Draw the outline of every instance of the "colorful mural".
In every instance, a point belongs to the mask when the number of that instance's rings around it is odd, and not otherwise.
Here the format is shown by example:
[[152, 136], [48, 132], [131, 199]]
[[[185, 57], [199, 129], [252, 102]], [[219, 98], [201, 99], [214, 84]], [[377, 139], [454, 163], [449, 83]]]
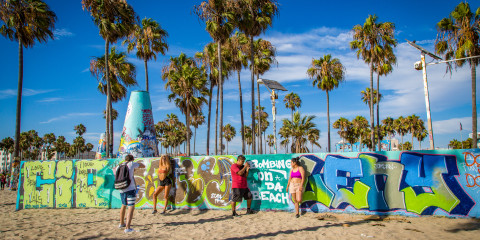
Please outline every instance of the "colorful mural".
[[100, 136], [100, 138], [97, 149], [95, 157], [95, 159], [102, 159], [106, 157], [106, 146], [105, 133], [102, 133]]
[[154, 157], [158, 156], [158, 151], [156, 135], [149, 93], [145, 91], [133, 91], [131, 94], [127, 110], [118, 153], [118, 157], [123, 158], [129, 153], [135, 157]]
[[[290, 158], [299, 156], [308, 174], [301, 206], [305, 211], [322, 212], [330, 211], [337, 212], [376, 214], [395, 214], [411, 216], [436, 215], [455, 217], [480, 217], [480, 206], [475, 202], [480, 201], [480, 149], [473, 150], [449, 150], [361, 153], [246, 155], [246, 160], [250, 162], [252, 167], [248, 178], [249, 187], [254, 197], [252, 207], [257, 210], [278, 210], [293, 211], [294, 206], [286, 190], [290, 168]], [[120, 159], [102, 160], [30, 161], [21, 163], [21, 172], [17, 202], [17, 209], [42, 208], [119, 208], [121, 204], [118, 191], [113, 189], [113, 170], [120, 163]], [[230, 166], [235, 162], [236, 156], [196, 156], [174, 158], [172, 164], [176, 167], [173, 176], [175, 180], [170, 194], [171, 208], [184, 209], [228, 209], [231, 192]], [[136, 208], [152, 208], [154, 191], [158, 183], [157, 169], [160, 158], [139, 158], [135, 160], [146, 164], [146, 169], [136, 169], [134, 175], [138, 187]], [[163, 203], [163, 196], [159, 196], [158, 207]], [[245, 209], [245, 201], [239, 207]]]

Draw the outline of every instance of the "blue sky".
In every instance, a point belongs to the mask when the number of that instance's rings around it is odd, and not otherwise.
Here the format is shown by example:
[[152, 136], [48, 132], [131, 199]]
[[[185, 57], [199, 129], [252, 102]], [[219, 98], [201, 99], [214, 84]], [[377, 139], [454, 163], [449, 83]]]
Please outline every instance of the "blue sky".
[[[425, 104], [421, 71], [414, 70], [413, 63], [420, 60], [420, 53], [404, 40], [416, 40], [418, 44], [432, 51], [436, 33], [435, 24], [450, 13], [460, 1], [443, 0], [439, 1], [375, 1], [371, 0], [355, 1], [280, 1], [279, 16], [274, 19], [273, 25], [261, 38], [271, 41], [277, 49], [277, 65], [262, 78], [277, 80], [289, 90], [300, 95], [302, 101], [301, 114], [316, 115], [315, 123], [321, 131], [320, 143], [323, 149], [315, 148], [315, 152], [325, 151], [327, 134], [326, 101], [325, 93], [313, 87], [305, 72], [313, 59], [317, 59], [328, 53], [340, 60], [346, 68], [346, 81], [330, 94], [330, 114], [332, 123], [341, 116], [351, 120], [359, 114], [369, 119], [369, 108], [361, 100], [360, 91], [369, 86], [369, 68], [361, 59], [357, 60], [355, 52], [349, 49], [349, 42], [353, 40], [350, 31], [355, 24], [363, 24], [369, 14], [376, 14], [380, 22], [391, 21], [397, 26], [395, 35], [399, 43], [395, 51], [398, 61], [393, 73], [380, 79], [380, 91], [384, 97], [380, 105], [380, 118], [404, 116], [416, 114], [426, 121]], [[90, 58], [104, 55], [104, 42], [88, 13], [82, 10], [81, 1], [65, 1], [45, 0], [58, 17], [55, 31], [56, 39], [44, 44], [38, 44], [24, 51], [24, 76], [21, 132], [36, 129], [41, 136], [52, 131], [56, 136], [64, 135], [70, 143], [75, 136], [73, 127], [81, 122], [87, 127], [86, 140], [97, 145], [100, 134], [106, 129], [102, 113], [107, 98], [97, 91], [97, 81], [89, 72]], [[170, 57], [183, 53], [192, 56], [212, 40], [205, 30], [205, 24], [192, 14], [192, 8], [202, 1], [175, 1], [129, 0], [140, 18], [148, 17], [158, 21], [169, 34], [167, 41], [170, 49], [165, 56], [159, 56], [156, 61], [149, 62], [150, 91], [155, 122], [165, 119], [167, 114], [175, 112], [183, 122], [184, 117], [173, 103], [169, 103], [161, 76], [161, 68], [167, 64]], [[459, 122], [463, 125], [463, 140], [471, 130], [471, 84], [469, 67], [459, 69], [451, 74], [445, 74], [445, 65], [428, 66], [428, 75], [433, 126], [436, 147], [447, 147], [449, 141], [454, 138], [460, 139]], [[0, 112], [2, 119], [0, 138], [14, 137], [17, 82], [18, 78], [18, 44], [0, 37], [1, 54], [0, 61]], [[241, 152], [240, 121], [237, 78], [233, 76], [225, 82], [224, 124], [231, 123], [237, 130], [237, 136], [229, 145], [229, 152]], [[115, 151], [118, 145], [129, 98], [113, 105], [119, 111], [119, 119], [114, 122], [115, 138]], [[250, 72], [246, 69], [241, 73], [245, 116], [250, 116]], [[128, 90], [145, 90], [144, 63], [137, 59], [132, 51], [128, 59], [137, 66], [137, 80], [139, 85]], [[285, 108], [283, 98], [288, 93], [281, 93], [277, 102], [277, 132], [281, 125], [281, 118], [290, 118], [290, 110]], [[197, 130], [196, 152], [206, 153], [206, 125]], [[262, 106], [265, 106], [271, 120], [271, 106], [267, 91], [262, 87]], [[341, 139], [332, 127], [332, 145]], [[474, 10], [479, 7], [478, 3], [470, 1]], [[428, 146], [428, 137], [422, 144], [423, 149]], [[116, 48], [126, 51], [125, 47], [118, 43]], [[405, 141], [410, 141], [410, 135], [405, 135]], [[204, 107], [205, 116], [209, 110]], [[273, 133], [270, 127], [266, 133]], [[213, 125], [211, 134], [215, 135]], [[413, 143], [418, 149], [418, 142]]]

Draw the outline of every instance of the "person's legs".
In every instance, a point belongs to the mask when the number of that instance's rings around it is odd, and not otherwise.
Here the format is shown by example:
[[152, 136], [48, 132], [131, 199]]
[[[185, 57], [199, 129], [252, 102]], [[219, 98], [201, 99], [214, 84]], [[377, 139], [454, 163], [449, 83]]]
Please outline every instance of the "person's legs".
[[297, 216], [299, 213], [299, 206], [298, 202], [296, 198], [296, 193], [292, 193], [291, 196], [292, 199], [294, 203], [295, 207], [295, 212]]
[[135, 207], [136, 206], [128, 206], [128, 211], [127, 216], [126, 225], [125, 229], [130, 229], [130, 225], [132, 220]]
[[127, 207], [126, 205], [122, 205], [121, 209], [120, 210], [120, 226], [126, 225], [125, 224], [125, 217], [126, 207]]
[[238, 214], [236, 212], [236, 203], [237, 202], [233, 201], [231, 203], [232, 212], [232, 216], [238, 216]]
[[154, 213], [158, 210], [156, 209], [157, 207], [156, 205], [157, 201], [157, 197], [164, 188], [164, 186], [158, 186], [153, 195], [153, 209]]
[[133, 215], [135, 207], [136, 196], [136, 192], [137, 191], [133, 190], [126, 193], [127, 207], [128, 205], [126, 220], [125, 232], [129, 232], [133, 231], [130, 227], [132, 219], [133, 219]]
[[168, 205], [168, 200], [169, 194], [171, 187], [171, 185], [166, 185], [168, 186], [165, 186], [164, 198], [165, 198], [164, 210], [163, 213], [165, 213]]

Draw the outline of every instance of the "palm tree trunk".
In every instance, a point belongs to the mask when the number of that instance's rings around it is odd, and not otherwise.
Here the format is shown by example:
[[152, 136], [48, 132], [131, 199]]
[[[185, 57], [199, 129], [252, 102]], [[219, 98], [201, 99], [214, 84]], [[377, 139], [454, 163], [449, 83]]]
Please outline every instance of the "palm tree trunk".
[[375, 147], [374, 130], [374, 123], [373, 104], [373, 60], [370, 65], [370, 100], [369, 104], [370, 110], [370, 126], [372, 131], [371, 132], [371, 138], [372, 148], [369, 150], [374, 151], [375, 151]]
[[210, 131], [211, 115], [211, 104], [212, 100], [213, 86], [213, 79], [210, 79], [210, 85], [208, 109], [208, 118], [207, 135], [206, 151], [206, 155], [209, 156]]
[[[23, 45], [21, 40], [19, 38], [19, 71], [18, 78], [17, 97], [16, 116], [15, 137], [14, 150], [14, 154], [13, 156], [15, 161], [19, 155], [19, 144], [20, 138], [21, 116], [21, 102], [22, 98], [23, 82]], [[11, 174], [13, 180], [13, 175], [11, 172]]]
[[376, 124], [377, 138], [378, 150], [381, 151], [382, 151], [381, 146], [380, 135], [379, 118], [379, 101], [380, 103], [379, 94], [379, 76], [377, 73], [377, 89], [376, 100], [377, 98], [376, 107], [376, 117], [377, 119]]
[[254, 68], [255, 70], [254, 61], [254, 57], [253, 40], [253, 36], [250, 36], [250, 52], [251, 74], [251, 95], [252, 115], [252, 154], [256, 154], [255, 141], [255, 109], [254, 94], [255, 96], [254, 87], [255, 87], [254, 82]]
[[222, 156], [223, 154], [223, 108], [223, 77], [222, 70], [221, 51], [221, 43], [219, 40], [217, 45], [218, 47], [217, 52], [218, 50], [218, 62], [219, 78], [220, 98], [220, 144], [220, 152]]
[[476, 71], [475, 64], [472, 64], [472, 62], [470, 63], [471, 67], [471, 76], [472, 84], [471, 82], [472, 88], [472, 148], [477, 148], [477, 121], [477, 112], [476, 105], [477, 107], [476, 98]]
[[[262, 154], [262, 137], [261, 130], [262, 132], [261, 113], [260, 94], [259, 85], [257, 82], [257, 91], [258, 109], [259, 107], [258, 116], [258, 154]], [[258, 73], [257, 75], [257, 80], [258, 78]]]
[[198, 128], [194, 127], [195, 131], [194, 129], [194, 149], [193, 153], [195, 156], [196, 149], [195, 151], [196, 143], [196, 129]]
[[[110, 112], [110, 144], [111, 146], [110, 150], [112, 153], [113, 154], [114, 139], [114, 135], [113, 120], [112, 113], [113, 109], [112, 105], [112, 101], [110, 101], [110, 110], [109, 108]], [[113, 158], [113, 155], [112, 156]]]
[[147, 60], [144, 60], [145, 69], [146, 85], [146, 91], [149, 92], [149, 88], [148, 73]]
[[186, 134], [186, 151], [185, 151], [187, 156], [190, 156], [190, 114], [189, 99], [186, 99], [186, 129], [187, 127]]
[[215, 154], [218, 155], [218, 113], [219, 97], [219, 86], [217, 86], [217, 92], [216, 107], [216, 111], [215, 128]]
[[240, 70], [237, 71], [238, 79], [239, 93], [240, 103], [240, 107], [241, 125], [241, 129], [242, 147], [242, 154], [245, 154], [245, 147], [244, 130], [243, 132], [244, 126], [243, 108], [242, 92], [241, 87], [240, 74]]
[[106, 115], [106, 158], [110, 158], [110, 150], [111, 144], [109, 134], [110, 136], [110, 131], [109, 126], [111, 114], [110, 108], [111, 94], [111, 87], [109, 79], [109, 66], [108, 62], [109, 56], [108, 58], [109, 48], [109, 41], [108, 36], [105, 41], [105, 77], [107, 85], [107, 101], [106, 106], [107, 104]]
[[327, 126], [328, 124], [327, 140], [328, 152], [331, 152], [331, 148], [330, 131], [330, 124], [329, 107], [329, 98], [328, 89], [326, 92], [327, 109]]

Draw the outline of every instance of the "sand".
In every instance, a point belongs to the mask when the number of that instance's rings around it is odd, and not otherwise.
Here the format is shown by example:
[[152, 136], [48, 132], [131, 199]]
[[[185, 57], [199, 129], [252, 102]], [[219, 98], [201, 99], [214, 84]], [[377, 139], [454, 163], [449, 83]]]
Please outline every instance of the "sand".
[[4, 190], [0, 192], [0, 239], [184, 239], [333, 239], [472, 239], [480, 239], [480, 219], [453, 219], [441, 217], [424, 217], [414, 218], [399, 216], [380, 217], [376, 216], [305, 212], [299, 219], [295, 218], [293, 213], [285, 212], [261, 212], [251, 215], [244, 215], [245, 211], [238, 211], [242, 215], [233, 219], [230, 215], [230, 211], [212, 210], [208, 211], [168, 210], [166, 215], [157, 214], [152, 216], [150, 209], [140, 210], [136, 208], [132, 225], [136, 232], [125, 234], [122, 229], [118, 229], [119, 219], [119, 209], [34, 209], [15, 211], [16, 192]]

